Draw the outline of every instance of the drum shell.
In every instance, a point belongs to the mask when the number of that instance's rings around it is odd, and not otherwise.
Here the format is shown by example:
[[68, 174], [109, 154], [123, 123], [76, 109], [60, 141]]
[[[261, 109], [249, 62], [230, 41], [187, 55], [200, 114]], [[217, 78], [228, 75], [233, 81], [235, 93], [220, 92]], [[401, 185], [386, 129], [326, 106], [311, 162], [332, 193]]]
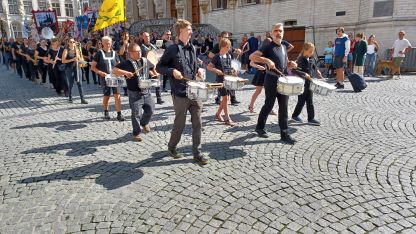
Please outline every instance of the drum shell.
[[144, 80], [139, 80], [139, 88], [142, 89], [148, 89], [152, 87], [152, 84], [150, 80], [148, 79], [142, 79]]
[[244, 80], [237, 77], [227, 76], [225, 76], [224, 79], [224, 87], [228, 90], [236, 90], [240, 89], [245, 85], [245, 81], [242, 81]]
[[191, 100], [196, 101], [200, 101], [204, 102], [213, 98], [215, 89], [209, 89], [205, 86], [207, 85], [201, 85], [201, 83], [199, 82], [188, 82], [187, 85], [186, 91], [187, 97]]
[[277, 92], [283, 95], [292, 96], [297, 96], [303, 94], [305, 88], [304, 85], [304, 81], [296, 83], [285, 83], [280, 80], [281, 79], [286, 79], [282, 77], [278, 79], [277, 86]]
[[315, 93], [316, 94], [324, 96], [328, 96], [333, 90], [320, 85], [314, 82], [310, 82], [310, 88], [311, 92]]
[[123, 87], [127, 87], [127, 83], [125, 78], [123, 77], [118, 77], [118, 86]]
[[106, 86], [109, 87], [117, 87], [119, 86], [118, 77], [107, 77], [105, 78]]

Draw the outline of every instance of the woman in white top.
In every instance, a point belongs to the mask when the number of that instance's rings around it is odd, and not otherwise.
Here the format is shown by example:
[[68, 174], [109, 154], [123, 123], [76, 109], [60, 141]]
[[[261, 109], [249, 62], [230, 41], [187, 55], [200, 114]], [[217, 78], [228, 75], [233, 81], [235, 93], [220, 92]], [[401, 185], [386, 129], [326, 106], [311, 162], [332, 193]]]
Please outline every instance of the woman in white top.
[[379, 44], [375, 39], [375, 35], [370, 35], [369, 39], [368, 37], [368, 42], [366, 55], [365, 64], [364, 76], [371, 77], [369, 76], [373, 77], [374, 75], [374, 70], [377, 56], [377, 52], [379, 49]]

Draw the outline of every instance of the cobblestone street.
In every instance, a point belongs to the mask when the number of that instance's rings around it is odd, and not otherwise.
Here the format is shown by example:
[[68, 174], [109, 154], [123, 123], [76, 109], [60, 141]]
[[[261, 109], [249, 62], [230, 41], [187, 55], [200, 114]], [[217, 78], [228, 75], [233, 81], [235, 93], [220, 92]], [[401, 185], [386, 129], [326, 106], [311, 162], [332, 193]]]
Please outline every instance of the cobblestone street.
[[[103, 120], [101, 88], [83, 83], [88, 105], [81, 105], [77, 93], [73, 104], [69, 104], [66, 98], [57, 96], [49, 86], [41, 85], [20, 78], [0, 66], [0, 122], [2, 146], [0, 152], [0, 233], [199, 233], [313, 233], [367, 233], [416, 232], [416, 76], [404, 75], [400, 80], [368, 79], [368, 89], [361, 93], [354, 93], [348, 82], [345, 90], [335, 92], [326, 97], [314, 95], [317, 119], [323, 124], [319, 127], [303, 124], [291, 125], [290, 130], [297, 142], [294, 146], [281, 144], [277, 116], [270, 116], [266, 129], [272, 136], [267, 139], [259, 138], [254, 132], [257, 117], [264, 100], [264, 92], [260, 95], [255, 107], [256, 113], [249, 113], [247, 109], [254, 87], [250, 85], [237, 92], [237, 97], [242, 103], [238, 106], [231, 106], [231, 116], [239, 125], [230, 128], [213, 120], [217, 105], [210, 102], [204, 106], [202, 149], [210, 155], [209, 165], [201, 166], [193, 162], [191, 151], [191, 126], [189, 120], [178, 149], [188, 157], [177, 160], [169, 157], [166, 150], [174, 117], [171, 98], [168, 93], [163, 93], [164, 105], [158, 105], [151, 121], [152, 132], [143, 135], [143, 142], [132, 142], [130, 115], [127, 98], [122, 96], [123, 112], [128, 120], [119, 123], [113, 110], [111, 122]], [[290, 97], [289, 116], [297, 102], [297, 97]], [[306, 107], [302, 115], [306, 120]]]

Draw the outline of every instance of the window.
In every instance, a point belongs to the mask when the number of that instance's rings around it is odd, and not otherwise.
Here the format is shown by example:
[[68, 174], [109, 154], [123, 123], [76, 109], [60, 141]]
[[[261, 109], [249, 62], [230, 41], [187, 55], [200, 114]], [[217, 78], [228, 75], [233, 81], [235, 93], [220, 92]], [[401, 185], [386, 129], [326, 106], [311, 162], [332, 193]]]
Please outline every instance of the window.
[[57, 16], [61, 16], [60, 7], [59, 3], [55, 2], [53, 2], [51, 3], [52, 9], [56, 11]]
[[47, 2], [44, 0], [39, 0], [38, 2], [38, 6], [39, 10], [47, 10], [48, 8]]
[[18, 5], [16, 0], [8, 0], [9, 14], [19, 14], [19, 12]]
[[256, 4], [260, 4], [260, 0], [244, 0], [242, 1], [243, 5], [249, 5]]
[[12, 25], [12, 29], [13, 37], [16, 38], [21, 38], [22, 36], [22, 26], [20, 22], [13, 22]]
[[286, 27], [287, 26], [293, 26], [297, 25], [297, 20], [288, 20], [284, 22], [284, 26]]
[[227, 7], [227, 0], [212, 0], [212, 9], [226, 9]]
[[4, 4], [0, 4], [0, 13], [3, 13], [3, 8], [2, 5]]
[[336, 12], [336, 16], [345, 16], [346, 15], [346, 11], [338, 11], [340, 12]]
[[74, 12], [72, 3], [65, 3], [65, 8], [66, 16], [68, 17], [72, 17], [74, 16]]
[[385, 0], [383, 1], [375, 1], [374, 4], [373, 13], [373, 17], [378, 17], [393, 16], [394, 2], [393, 0]]
[[30, 0], [23, 0], [23, 2], [24, 10], [25, 14], [31, 14], [33, 9], [32, 5], [32, 1]]

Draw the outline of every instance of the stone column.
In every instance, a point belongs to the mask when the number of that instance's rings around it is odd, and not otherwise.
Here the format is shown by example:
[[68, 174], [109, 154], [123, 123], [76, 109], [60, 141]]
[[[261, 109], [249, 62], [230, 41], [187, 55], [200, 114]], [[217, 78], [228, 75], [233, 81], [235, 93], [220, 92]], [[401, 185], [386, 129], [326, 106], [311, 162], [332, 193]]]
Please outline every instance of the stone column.
[[200, 11], [201, 15], [201, 22], [199, 23], [207, 23], [207, 18], [209, 3], [211, 1], [207, 0], [199, 0]]
[[33, 10], [37, 11], [38, 10], [39, 10], [38, 4], [38, 0], [32, 0], [32, 6]]
[[184, 0], [176, 0], [177, 17], [179, 19], [184, 19], [185, 4]]
[[163, 18], [165, 14], [166, 5], [166, 1], [164, 0], [154, 0], [155, 10], [156, 15], [155, 18]]
[[148, 7], [147, 0], [137, 0], [137, 2], [139, 10], [139, 20], [147, 19], [148, 17]]
[[52, 1], [51, 0], [47, 0], [47, 7], [46, 5], [47, 9], [53, 10], [52, 9]]
[[61, 17], [66, 17], [65, 6], [65, 0], [59, 0], [60, 9], [60, 13]]

